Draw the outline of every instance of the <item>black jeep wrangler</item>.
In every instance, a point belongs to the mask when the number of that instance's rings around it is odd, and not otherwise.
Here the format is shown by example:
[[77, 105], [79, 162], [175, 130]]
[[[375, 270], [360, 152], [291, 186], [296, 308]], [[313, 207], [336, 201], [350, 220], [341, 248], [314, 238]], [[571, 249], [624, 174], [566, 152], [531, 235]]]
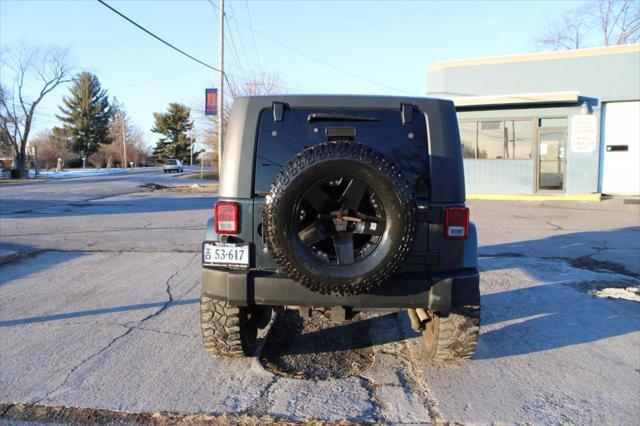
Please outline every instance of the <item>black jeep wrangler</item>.
[[471, 358], [475, 352], [479, 330], [480, 304], [476, 233], [465, 204], [465, 191], [460, 137], [453, 102], [438, 99], [360, 96], [258, 96], [235, 99], [228, 129], [220, 179], [219, 198], [209, 221], [203, 246], [203, 276], [201, 306], [202, 333], [207, 351], [221, 355], [251, 355], [255, 349], [257, 330], [267, 325], [275, 306], [307, 310], [313, 307], [329, 308], [339, 317], [366, 310], [407, 310], [413, 329], [422, 332], [427, 356], [438, 361]]

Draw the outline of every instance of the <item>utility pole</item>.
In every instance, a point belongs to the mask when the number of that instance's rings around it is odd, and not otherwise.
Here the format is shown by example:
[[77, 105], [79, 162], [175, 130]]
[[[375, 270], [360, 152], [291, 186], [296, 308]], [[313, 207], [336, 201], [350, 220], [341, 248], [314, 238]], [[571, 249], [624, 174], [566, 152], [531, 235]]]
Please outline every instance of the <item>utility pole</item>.
[[224, 8], [224, 0], [219, 0], [220, 8], [220, 26], [219, 55], [219, 66], [220, 70], [219, 74], [218, 95], [218, 105], [217, 109], [218, 117], [218, 174], [221, 175], [221, 169], [223, 149], [223, 120], [224, 112], [223, 110], [224, 106], [223, 102], [224, 82], [224, 21], [225, 17]]
[[124, 167], [126, 169], [128, 164], [127, 161], [126, 139], [125, 124], [124, 116], [121, 116], [122, 126], [123, 147], [123, 151]]
[[194, 165], [193, 164], [193, 138], [191, 138], [190, 149], [190, 166]]

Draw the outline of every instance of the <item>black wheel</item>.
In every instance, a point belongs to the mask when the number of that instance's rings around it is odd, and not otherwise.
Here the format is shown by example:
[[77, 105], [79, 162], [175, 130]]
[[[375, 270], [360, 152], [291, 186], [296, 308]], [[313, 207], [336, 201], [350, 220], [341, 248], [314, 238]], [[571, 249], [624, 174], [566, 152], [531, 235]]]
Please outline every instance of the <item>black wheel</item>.
[[413, 195], [401, 173], [382, 155], [363, 145], [350, 142], [329, 142], [309, 148], [285, 164], [271, 186], [263, 213], [263, 225], [266, 244], [275, 261], [290, 277], [311, 290], [327, 294], [356, 294], [366, 292], [379, 285], [395, 272], [412, 248], [415, 234], [414, 212], [416, 207]]
[[201, 300], [201, 318], [202, 334], [205, 348], [210, 354], [215, 355], [239, 357], [244, 356], [251, 356], [255, 352], [258, 325], [251, 308], [231, 306], [227, 302], [215, 299], [202, 295]]
[[422, 335], [424, 345], [428, 358], [438, 361], [456, 361], [472, 358], [476, 351], [479, 333], [480, 319], [480, 307], [467, 307], [450, 312], [447, 316], [431, 312], [431, 318], [427, 323]]

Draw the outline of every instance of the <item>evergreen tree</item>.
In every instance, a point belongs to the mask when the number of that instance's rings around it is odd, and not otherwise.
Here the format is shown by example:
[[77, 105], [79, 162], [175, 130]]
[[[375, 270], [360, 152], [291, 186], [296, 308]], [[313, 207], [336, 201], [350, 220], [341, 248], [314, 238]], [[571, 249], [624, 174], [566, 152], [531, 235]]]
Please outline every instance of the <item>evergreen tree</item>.
[[64, 129], [71, 136], [72, 148], [75, 152], [88, 157], [94, 154], [98, 149], [99, 145], [112, 143], [112, 139], [109, 135], [109, 126], [112, 116], [106, 91], [102, 89], [98, 77], [86, 71], [77, 75], [74, 79], [74, 83], [70, 90], [70, 96], [63, 98], [63, 104], [60, 108], [62, 115], [57, 117], [64, 123]]
[[[153, 154], [157, 161], [163, 161], [169, 158], [175, 158], [188, 163], [190, 156], [190, 151], [192, 140], [187, 134], [193, 127], [193, 122], [190, 117], [190, 108], [184, 105], [177, 103], [171, 103], [166, 113], [154, 113], [155, 124], [151, 131], [160, 134], [161, 136], [156, 145]], [[194, 152], [194, 162], [196, 154]]]

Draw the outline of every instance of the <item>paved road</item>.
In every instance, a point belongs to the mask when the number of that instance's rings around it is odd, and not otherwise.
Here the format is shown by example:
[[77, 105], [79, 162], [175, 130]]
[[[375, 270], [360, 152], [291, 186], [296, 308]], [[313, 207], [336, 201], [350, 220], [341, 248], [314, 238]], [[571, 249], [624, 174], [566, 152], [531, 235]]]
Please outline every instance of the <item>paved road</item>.
[[46, 207], [60, 206], [75, 202], [79, 202], [117, 195], [140, 191], [140, 186], [151, 182], [167, 186], [194, 184], [202, 181], [198, 179], [189, 179], [184, 177], [199, 172], [199, 167], [185, 167], [185, 173], [179, 174], [173, 173], [163, 174], [161, 168], [140, 168], [107, 175], [90, 177], [55, 179], [39, 183], [31, 183], [36, 180], [26, 183], [0, 185], [0, 214], [9, 214], [23, 212], [28, 212]]
[[[173, 411], [183, 413], [237, 414], [282, 419], [350, 419], [358, 421], [403, 422], [457, 421], [463, 422], [639, 424], [640, 418], [640, 303], [597, 298], [587, 292], [604, 287], [637, 285], [640, 272], [640, 210], [616, 200], [599, 203], [518, 203], [477, 201], [469, 204], [480, 231], [483, 305], [482, 331], [476, 360], [464, 364], [433, 365], [422, 357], [419, 337], [412, 332], [404, 315], [371, 315], [333, 329], [291, 330], [292, 338], [299, 342], [329, 339], [343, 356], [318, 350], [319, 344], [295, 348], [299, 357], [312, 357], [317, 369], [361, 353], [357, 367], [345, 366], [339, 376], [324, 380], [306, 378], [305, 372], [267, 372], [258, 359], [232, 360], [209, 358], [200, 343], [198, 315], [200, 243], [204, 225], [216, 196], [211, 192], [180, 188], [156, 190], [138, 187], [144, 183], [189, 187], [194, 181], [153, 171], [140, 171], [109, 177], [1, 188], [0, 246], [39, 254], [0, 266], [0, 403], [28, 403], [139, 412]], [[269, 339], [260, 342], [273, 352]]]

